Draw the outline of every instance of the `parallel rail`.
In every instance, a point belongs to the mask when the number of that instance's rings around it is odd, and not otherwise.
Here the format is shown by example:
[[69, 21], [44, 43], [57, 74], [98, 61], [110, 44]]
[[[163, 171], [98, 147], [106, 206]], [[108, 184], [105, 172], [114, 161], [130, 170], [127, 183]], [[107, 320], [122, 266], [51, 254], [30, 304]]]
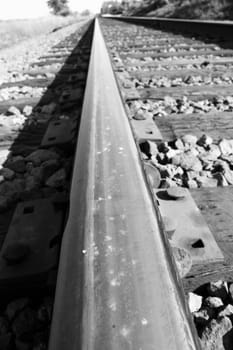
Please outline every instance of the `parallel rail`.
[[208, 35], [212, 37], [220, 37], [224, 39], [228, 39], [228, 40], [232, 38], [232, 22], [226, 21], [227, 22], [219, 21], [208, 21], [196, 20], [176, 19], [152, 17], [122, 16], [114, 16], [108, 15], [107, 18], [110, 18], [125, 21], [131, 23], [146, 25], [147, 26], [158, 29], [163, 29], [168, 30], [172, 32], [177, 32], [182, 31], [183, 34], [187, 33], [188, 34], [195, 34]]
[[180, 282], [169, 249], [168, 241], [162, 234], [157, 214], [140, 165], [137, 150], [114, 77], [110, 62], [97, 20], [96, 19], [92, 51], [84, 102], [71, 190], [69, 218], [63, 238], [49, 350], [82, 349], [157, 349], [172, 350], [199, 349], [199, 341], [185, 302]]

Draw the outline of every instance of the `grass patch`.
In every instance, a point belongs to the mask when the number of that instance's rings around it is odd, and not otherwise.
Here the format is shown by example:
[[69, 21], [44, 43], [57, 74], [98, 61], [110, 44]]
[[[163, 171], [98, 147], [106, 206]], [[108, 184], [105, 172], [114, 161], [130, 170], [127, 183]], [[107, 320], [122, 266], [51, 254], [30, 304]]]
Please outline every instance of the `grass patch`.
[[36, 19], [32, 19], [14, 20], [0, 21], [0, 49], [6, 48], [14, 45], [24, 40], [35, 37], [42, 34], [46, 34], [51, 32], [57, 28], [64, 27], [71, 24], [85, 19], [74, 15], [72, 16], [64, 17], [52, 16], [41, 18]]

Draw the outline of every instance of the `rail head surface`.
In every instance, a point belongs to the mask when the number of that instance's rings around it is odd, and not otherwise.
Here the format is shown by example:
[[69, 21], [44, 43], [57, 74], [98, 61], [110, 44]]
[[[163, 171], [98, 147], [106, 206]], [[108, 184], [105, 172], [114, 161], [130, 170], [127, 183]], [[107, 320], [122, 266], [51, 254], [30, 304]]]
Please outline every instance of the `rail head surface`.
[[120, 20], [136, 24], [140, 24], [156, 28], [157, 29], [162, 29], [172, 31], [181, 31], [182, 33], [193, 34], [205, 35], [213, 37], [218, 37], [222, 39], [232, 39], [233, 27], [233, 21], [194, 20], [188, 19], [165, 18], [155, 17], [126, 16], [116, 15], [102, 15], [102, 18], [104, 18]]
[[167, 247], [162, 238], [157, 219], [138, 159], [137, 150], [114, 77], [110, 61], [97, 19], [96, 19], [91, 57], [84, 102], [72, 183], [69, 216], [62, 244], [55, 303], [50, 339], [49, 350], [106, 350], [144, 349], [174, 350], [199, 349], [199, 343], [180, 291], [176, 276], [168, 258]]

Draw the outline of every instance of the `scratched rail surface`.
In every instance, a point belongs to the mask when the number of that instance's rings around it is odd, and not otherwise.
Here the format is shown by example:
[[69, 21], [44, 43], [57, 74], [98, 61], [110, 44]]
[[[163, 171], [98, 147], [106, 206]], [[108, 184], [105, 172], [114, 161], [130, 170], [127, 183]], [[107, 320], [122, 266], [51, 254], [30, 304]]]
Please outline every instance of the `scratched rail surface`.
[[72, 182], [70, 208], [68, 220], [62, 243], [55, 304], [49, 349], [97, 349], [199, 349], [199, 344], [184, 298], [177, 273], [173, 263], [168, 242], [162, 232], [152, 198], [145, 181], [137, 150], [113, 74], [109, 58], [97, 20], [96, 21], [87, 84], [84, 101]]

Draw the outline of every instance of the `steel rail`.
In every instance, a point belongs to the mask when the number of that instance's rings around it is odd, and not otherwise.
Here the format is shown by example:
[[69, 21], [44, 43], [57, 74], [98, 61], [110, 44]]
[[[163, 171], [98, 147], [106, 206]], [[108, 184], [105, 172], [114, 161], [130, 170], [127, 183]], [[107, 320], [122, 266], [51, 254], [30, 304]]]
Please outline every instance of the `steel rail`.
[[150, 193], [145, 182], [137, 150], [114, 76], [109, 58], [99, 25], [96, 19], [91, 56], [72, 181], [68, 222], [63, 237], [53, 318], [50, 337], [49, 350], [110, 350], [141, 349], [178, 350], [199, 349], [199, 343], [196, 332], [187, 309], [177, 275], [171, 260], [168, 247], [160, 229]]
[[120, 20], [136, 24], [140, 24], [152, 27], [158, 29], [162, 29], [172, 31], [182, 31], [182, 33], [193, 34], [207, 35], [214, 38], [218, 37], [226, 40], [232, 39], [233, 27], [233, 21], [220, 21], [202, 20], [180, 19], [170, 18], [148, 17], [133, 16], [109, 15], [102, 15], [103, 18], [107, 17], [105, 18]]

